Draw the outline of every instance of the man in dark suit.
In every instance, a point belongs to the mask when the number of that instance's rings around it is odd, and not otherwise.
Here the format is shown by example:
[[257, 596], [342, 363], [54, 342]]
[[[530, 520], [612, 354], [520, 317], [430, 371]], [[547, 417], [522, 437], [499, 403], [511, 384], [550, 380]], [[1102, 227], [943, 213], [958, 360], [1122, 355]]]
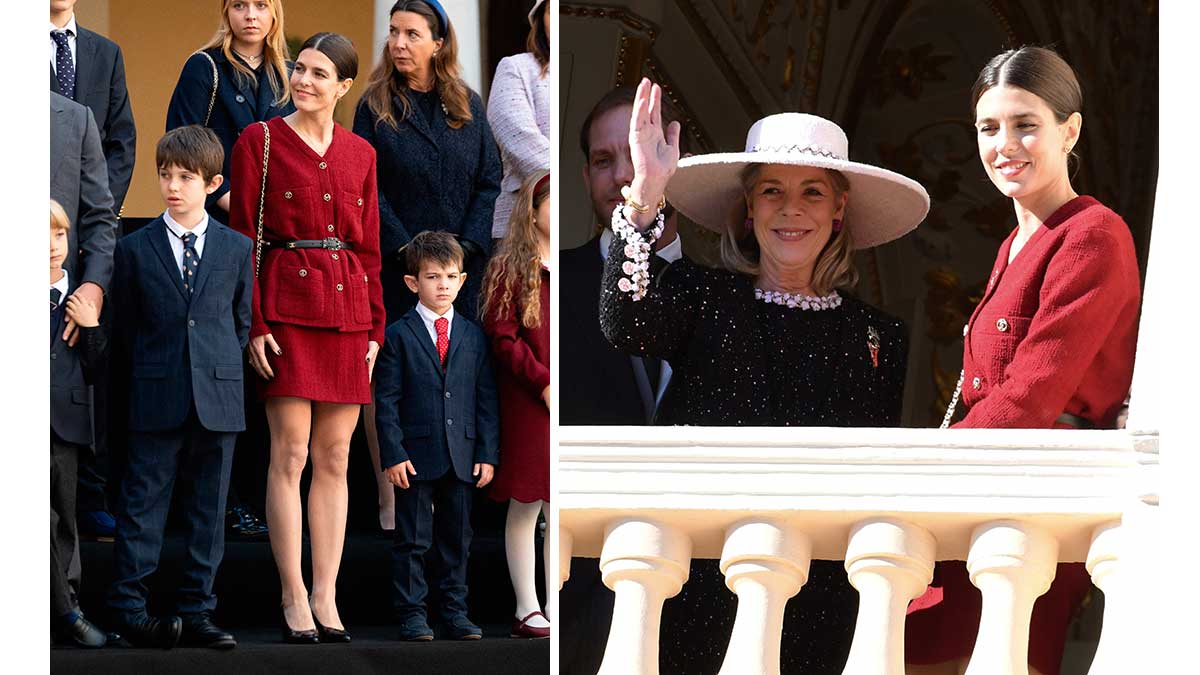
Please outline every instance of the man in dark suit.
[[[597, 223], [602, 225], [597, 235], [580, 247], [560, 252], [560, 383], [560, 425], [650, 425], [657, 405], [670, 380], [670, 366], [664, 361], [631, 356], [614, 348], [600, 332], [599, 307], [603, 267], [613, 236], [607, 225], [616, 206], [624, 201], [619, 189], [632, 181], [633, 173], [628, 138], [635, 91], [631, 88], [617, 88], [599, 99], [583, 123], [579, 140], [586, 159], [582, 172]], [[563, 673], [594, 673], [600, 666], [613, 606], [613, 594], [602, 583], [597, 560], [581, 558], [572, 561], [570, 581], [561, 590], [560, 666]], [[651, 264], [652, 275], [683, 255], [673, 210], [667, 206], [664, 233], [655, 244], [657, 254]]]
[[404, 278], [420, 302], [388, 328], [375, 373], [376, 416], [382, 467], [397, 490], [392, 561], [394, 607], [404, 641], [433, 639], [426, 617], [425, 597], [427, 589], [423, 559], [431, 544], [436, 545], [440, 560], [441, 618], [453, 639], [479, 639], [482, 631], [468, 620], [466, 574], [471, 535], [472, 486], [483, 488], [491, 481], [499, 452], [498, 403], [488, 341], [479, 327], [454, 310], [453, 303], [463, 283], [463, 251], [452, 235], [445, 232], [424, 232], [411, 239], [405, 253], [410, 273]]
[[73, 9], [77, 0], [50, 0], [51, 49], [50, 90], [89, 107], [92, 112], [98, 129], [106, 163], [109, 188], [112, 194], [114, 212], [120, 213], [131, 180], [135, 160], [136, 132], [125, 80], [125, 71], [121, 49], [116, 43], [92, 31], [77, 26]]
[[[224, 513], [235, 437], [244, 427], [242, 353], [248, 342], [254, 269], [253, 244], [249, 239], [208, 217], [204, 200], [220, 183], [223, 151], [216, 136], [206, 128], [188, 125], [169, 132], [159, 143], [156, 152], [160, 190], [168, 208], [163, 215], [117, 243], [114, 284], [114, 368], [130, 374], [128, 414], [128, 458], [118, 500], [113, 582], [108, 595], [115, 621], [134, 645], [171, 647], [182, 638], [184, 644], [224, 649], [235, 647], [235, 639], [210, 621], [217, 601], [211, 589], [224, 549]], [[171, 498], [176, 486], [187, 523], [183, 578], [178, 591], [178, 615], [161, 620], [147, 615], [145, 579], [156, 569]]]

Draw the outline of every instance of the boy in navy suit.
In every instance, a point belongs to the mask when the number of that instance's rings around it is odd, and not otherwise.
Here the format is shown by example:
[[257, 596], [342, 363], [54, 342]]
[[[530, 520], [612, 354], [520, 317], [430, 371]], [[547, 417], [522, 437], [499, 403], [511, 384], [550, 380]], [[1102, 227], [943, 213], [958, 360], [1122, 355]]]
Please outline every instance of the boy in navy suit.
[[[78, 534], [75, 505], [77, 472], [80, 458], [87, 455], [92, 441], [90, 384], [94, 381], [96, 370], [106, 351], [106, 340], [99, 323], [99, 309], [84, 294], [72, 295], [72, 281], [78, 286], [79, 280], [71, 278], [64, 265], [70, 249], [68, 234], [70, 222], [63, 208], [55, 200], [50, 200], [50, 444], [51, 451], [50, 472], [50, 558], [51, 616], [56, 635], [61, 641], [94, 648], [106, 645], [106, 635], [83, 616], [78, 604], [79, 579]], [[78, 327], [79, 338], [73, 347], [60, 338], [68, 319]]]
[[[224, 513], [235, 437], [244, 427], [242, 353], [248, 342], [254, 269], [252, 241], [207, 216], [204, 199], [220, 185], [223, 150], [212, 130], [190, 125], [168, 132], [159, 142], [156, 153], [160, 190], [167, 207], [162, 216], [117, 243], [113, 287], [115, 370], [129, 373], [128, 459], [118, 502], [113, 582], [108, 603], [121, 630], [134, 645], [170, 648], [177, 643], [226, 649], [236, 646], [233, 636], [211, 623], [216, 601], [211, 588], [224, 548]], [[155, 619], [147, 615], [145, 578], [157, 568], [172, 492], [177, 490], [185, 522], [186, 552], [177, 609], [179, 615]]]
[[443, 232], [421, 232], [406, 245], [407, 285], [418, 297], [418, 305], [388, 327], [376, 370], [376, 418], [382, 464], [390, 482], [398, 487], [395, 508], [396, 521], [392, 557], [394, 610], [401, 625], [400, 640], [433, 640], [433, 633], [427, 622], [425, 600], [427, 589], [423, 559], [432, 544], [441, 562], [437, 583], [441, 593], [441, 619], [453, 639], [479, 639], [482, 631], [467, 618], [467, 562], [471, 536], [470, 516], [473, 487], [485, 487], [492, 479], [499, 452], [498, 405], [488, 343], [479, 327], [454, 311], [453, 303], [467, 276], [461, 272], [464, 252], [451, 234]]

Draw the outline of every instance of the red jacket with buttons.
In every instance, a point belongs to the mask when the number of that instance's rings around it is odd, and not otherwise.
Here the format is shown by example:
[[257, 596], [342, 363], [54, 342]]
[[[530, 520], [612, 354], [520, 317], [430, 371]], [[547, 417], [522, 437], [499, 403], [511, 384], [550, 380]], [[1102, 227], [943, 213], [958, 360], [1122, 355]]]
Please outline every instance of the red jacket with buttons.
[[[323, 157], [310, 148], [280, 116], [269, 121], [270, 141], [262, 236], [265, 242], [337, 238], [350, 244], [351, 250], [263, 248], [260, 271], [253, 290], [251, 338], [269, 333], [268, 322], [337, 329], [346, 332], [369, 331], [369, 339], [383, 344], [385, 319], [380, 282], [379, 221], [374, 148], [363, 139], [335, 124], [333, 138]], [[233, 147], [231, 165], [230, 227], [255, 240], [262, 176], [264, 133], [261, 124], [248, 124]]]
[[1086, 419], [1099, 428], [1110, 427], [1129, 390], [1132, 377], [1140, 303], [1139, 273], [1132, 238], [1124, 219], [1089, 196], [1080, 196], [1063, 205], [1032, 235], [1010, 265], [1007, 261], [1016, 231], [1001, 246], [983, 299], [972, 315], [964, 339], [964, 376], [962, 399], [968, 413], [955, 427], [996, 428], [1051, 428], [1063, 412]]

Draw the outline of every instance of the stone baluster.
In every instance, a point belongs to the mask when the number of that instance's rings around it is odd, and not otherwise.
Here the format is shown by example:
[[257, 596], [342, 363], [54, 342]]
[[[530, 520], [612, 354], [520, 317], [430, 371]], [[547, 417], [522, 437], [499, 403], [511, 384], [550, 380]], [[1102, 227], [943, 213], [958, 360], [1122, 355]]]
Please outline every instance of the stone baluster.
[[780, 649], [784, 610], [788, 599], [797, 593], [807, 580], [811, 555], [811, 546], [808, 537], [796, 527], [770, 520], [748, 519], [735, 524], [727, 531], [720, 563], [728, 588], [738, 596], [737, 611], [729, 645], [720, 675], [777, 675], [780, 671]]
[[936, 547], [935, 538], [925, 529], [899, 520], [880, 518], [860, 522], [851, 530], [845, 560], [845, 566], [850, 582], [859, 591], [860, 601], [854, 638], [843, 675], [904, 675], [904, 631], [908, 602], [922, 594], [932, 579]]
[[654, 521], [642, 519], [624, 519], [609, 525], [606, 529], [600, 564], [603, 582], [615, 592], [612, 620], [604, 657], [597, 675], [657, 675], [660, 625], [663, 602], [678, 593], [688, 578], [691, 553], [691, 540], [680, 530]]
[[565, 528], [560, 527], [558, 531], [559, 535], [558, 538], [559, 560], [558, 558], [559, 576], [558, 587], [560, 591], [570, 575], [571, 557], [573, 546], [573, 535], [571, 531]]
[[976, 528], [973, 533], [967, 563], [972, 583], [980, 589], [982, 596], [982, 609], [977, 639], [965, 675], [1028, 675], [1028, 641], [1032, 608], [1037, 598], [1047, 591], [1055, 575], [1058, 555], [1058, 545], [1053, 536], [1036, 526], [1016, 521], [1007, 520], [987, 523]]
[[1128, 642], [1129, 636], [1136, 634], [1127, 623], [1138, 619], [1130, 606], [1125, 574], [1121, 573], [1124, 537], [1120, 520], [1098, 526], [1094, 531], [1086, 565], [1094, 584], [1104, 592], [1104, 610], [1102, 631], [1089, 675], [1122, 675], [1140, 670], [1153, 661], [1147, 659], [1144, 652]]

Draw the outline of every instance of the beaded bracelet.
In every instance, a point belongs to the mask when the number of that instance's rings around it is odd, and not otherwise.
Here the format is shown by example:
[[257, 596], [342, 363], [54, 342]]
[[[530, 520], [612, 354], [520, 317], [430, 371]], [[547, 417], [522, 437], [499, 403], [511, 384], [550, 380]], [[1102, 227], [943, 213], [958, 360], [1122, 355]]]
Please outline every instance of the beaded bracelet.
[[626, 276], [619, 279], [618, 288], [623, 292], [632, 293], [631, 300], [638, 301], [645, 297], [649, 284], [649, 262], [653, 244], [661, 236], [665, 226], [663, 213], [660, 208], [655, 216], [654, 225], [645, 233], [639, 231], [625, 216], [624, 204], [620, 204], [614, 210], [611, 223], [611, 230], [625, 243], [624, 254], [628, 259], [622, 263], [622, 270]]

